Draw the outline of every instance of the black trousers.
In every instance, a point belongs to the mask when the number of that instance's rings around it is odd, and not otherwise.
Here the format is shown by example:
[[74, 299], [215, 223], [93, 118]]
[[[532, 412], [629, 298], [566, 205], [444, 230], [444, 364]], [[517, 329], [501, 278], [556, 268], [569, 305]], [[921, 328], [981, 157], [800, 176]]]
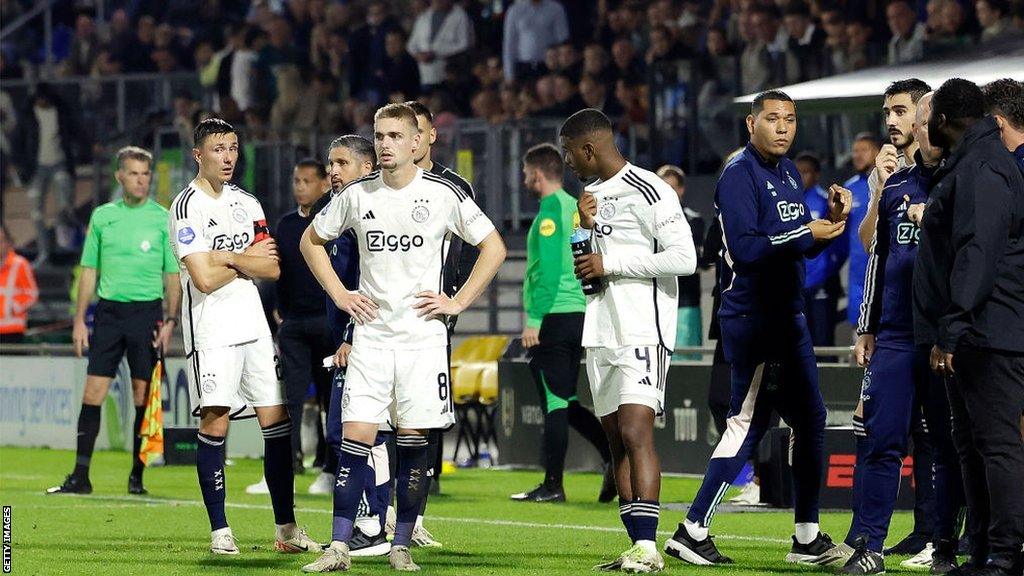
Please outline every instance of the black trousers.
[[582, 355], [581, 343], [584, 313], [557, 313], [545, 315], [539, 334], [540, 343], [530, 350], [530, 366], [545, 415], [544, 450], [545, 483], [552, 489], [561, 487], [568, 441], [568, 427], [572, 426], [598, 450], [605, 462], [610, 461], [610, 454], [605, 436], [599, 421], [593, 413], [581, 406], [577, 399], [577, 386]]
[[1008, 569], [1019, 560], [1024, 539], [1024, 441], [1021, 436], [1021, 417], [1024, 412], [1024, 354], [1014, 354], [962, 345], [954, 355], [953, 364], [957, 377], [946, 382], [952, 416], [953, 438], [962, 468], [964, 491], [972, 520], [967, 526], [975, 548], [971, 555], [977, 560], [988, 558], [991, 563]]
[[[950, 410], [945, 377], [933, 373], [929, 366], [929, 348], [919, 348], [916, 352], [914, 366], [917, 398], [922, 408], [932, 449], [931, 484], [934, 490], [934, 515], [932, 543], [937, 546], [943, 540], [956, 542], [959, 534], [959, 518], [964, 505], [963, 485], [959, 459], [953, 441]], [[924, 484], [916, 478], [918, 471], [925, 468], [920, 462], [915, 451], [915, 481], [919, 489]], [[917, 514], [919, 507], [915, 505], [915, 529], [919, 528]], [[915, 430], [915, 450], [918, 442]]]
[[292, 455], [301, 461], [301, 426], [303, 405], [310, 382], [315, 384], [319, 406], [325, 411], [329, 403], [331, 387], [331, 371], [322, 367], [323, 358], [334, 354], [325, 317], [311, 317], [307, 318], [286, 318], [279, 327], [277, 335], [284, 382], [285, 397], [289, 416], [292, 422]]

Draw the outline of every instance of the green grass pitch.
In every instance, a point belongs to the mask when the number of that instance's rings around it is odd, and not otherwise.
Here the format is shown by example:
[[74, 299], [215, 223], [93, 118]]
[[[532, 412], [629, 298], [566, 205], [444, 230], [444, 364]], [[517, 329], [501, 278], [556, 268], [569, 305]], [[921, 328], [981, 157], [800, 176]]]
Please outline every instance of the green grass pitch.
[[[228, 517], [243, 554], [236, 557], [213, 557], [208, 553], [209, 529], [193, 467], [168, 467], [146, 470], [147, 497], [127, 496], [128, 454], [121, 452], [96, 452], [91, 475], [94, 491], [90, 496], [46, 496], [43, 490], [62, 481], [75, 458], [71, 451], [0, 448], [0, 503], [12, 507], [12, 557], [14, 574], [86, 574], [90, 575], [299, 574], [300, 566], [316, 557], [312, 554], [284, 555], [273, 552], [273, 517], [268, 497], [246, 495], [243, 487], [261, 478], [261, 462], [241, 459], [227, 469]], [[533, 486], [541, 478], [538, 472], [463, 469], [442, 478], [443, 495], [431, 498], [425, 524], [445, 547], [431, 550], [413, 549], [413, 556], [427, 575], [571, 575], [589, 573], [593, 565], [614, 558], [628, 547], [616, 504], [602, 505], [595, 501], [601, 478], [596, 474], [568, 474], [566, 480], [567, 504], [527, 504], [510, 502], [507, 495]], [[718, 513], [712, 531], [721, 550], [736, 560], [735, 567], [697, 568], [666, 557], [666, 574], [742, 575], [816, 573], [823, 571], [784, 563], [793, 526], [790, 511], [755, 513]], [[305, 494], [313, 474], [297, 478], [296, 518], [317, 541], [330, 539], [331, 498]], [[690, 502], [698, 487], [697, 479], [666, 477], [662, 485], [662, 503]], [[838, 541], [845, 535], [850, 513], [824, 513], [821, 526]], [[356, 558], [351, 574], [391, 573], [386, 558]], [[660, 518], [659, 545], [672, 533], [683, 512], [665, 510]], [[890, 544], [908, 533], [912, 520], [910, 513], [896, 513], [890, 533]], [[886, 563], [890, 572], [901, 571], [898, 558]]]

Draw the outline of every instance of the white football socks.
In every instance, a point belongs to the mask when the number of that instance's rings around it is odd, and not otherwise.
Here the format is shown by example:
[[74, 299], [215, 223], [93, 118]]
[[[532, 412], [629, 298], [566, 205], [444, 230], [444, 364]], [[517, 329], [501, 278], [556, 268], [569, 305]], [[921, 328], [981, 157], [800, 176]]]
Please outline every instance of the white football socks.
[[820, 531], [818, 523], [795, 523], [795, 536], [799, 544], [808, 544], [814, 541], [817, 537]]
[[684, 520], [683, 525], [691, 538], [698, 541], [704, 541], [708, 536], [710, 530], [706, 527], [702, 527], [697, 523], [687, 519], [688, 520]]

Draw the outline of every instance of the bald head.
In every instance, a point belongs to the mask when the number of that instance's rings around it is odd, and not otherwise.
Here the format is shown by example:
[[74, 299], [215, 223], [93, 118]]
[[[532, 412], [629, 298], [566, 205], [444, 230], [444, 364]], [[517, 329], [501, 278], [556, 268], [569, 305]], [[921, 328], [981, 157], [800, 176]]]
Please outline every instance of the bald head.
[[923, 160], [927, 165], [932, 165], [938, 162], [941, 158], [943, 150], [937, 146], [933, 146], [929, 137], [928, 126], [932, 110], [932, 99], [935, 92], [931, 91], [921, 96], [917, 104], [913, 126], [914, 138], [918, 145]]

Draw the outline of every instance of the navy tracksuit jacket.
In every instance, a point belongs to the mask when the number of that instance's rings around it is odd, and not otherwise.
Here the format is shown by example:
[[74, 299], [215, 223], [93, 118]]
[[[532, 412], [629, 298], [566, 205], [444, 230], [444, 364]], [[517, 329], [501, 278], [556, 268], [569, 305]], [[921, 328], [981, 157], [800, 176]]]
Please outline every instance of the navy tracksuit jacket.
[[817, 522], [819, 489], [823, 470], [823, 438], [826, 413], [818, 386], [817, 369], [803, 308], [804, 258], [815, 256], [828, 245], [815, 242], [807, 224], [812, 220], [806, 206], [798, 172], [793, 162], [783, 157], [775, 166], [763, 159], [751, 144], [725, 168], [716, 188], [716, 207], [725, 240], [719, 264], [721, 300], [719, 315], [724, 353], [732, 368], [731, 397], [727, 429], [710, 460], [704, 481], [686, 518], [707, 527], [728, 487], [768, 429], [773, 408], [794, 430], [793, 472], [796, 522]]

